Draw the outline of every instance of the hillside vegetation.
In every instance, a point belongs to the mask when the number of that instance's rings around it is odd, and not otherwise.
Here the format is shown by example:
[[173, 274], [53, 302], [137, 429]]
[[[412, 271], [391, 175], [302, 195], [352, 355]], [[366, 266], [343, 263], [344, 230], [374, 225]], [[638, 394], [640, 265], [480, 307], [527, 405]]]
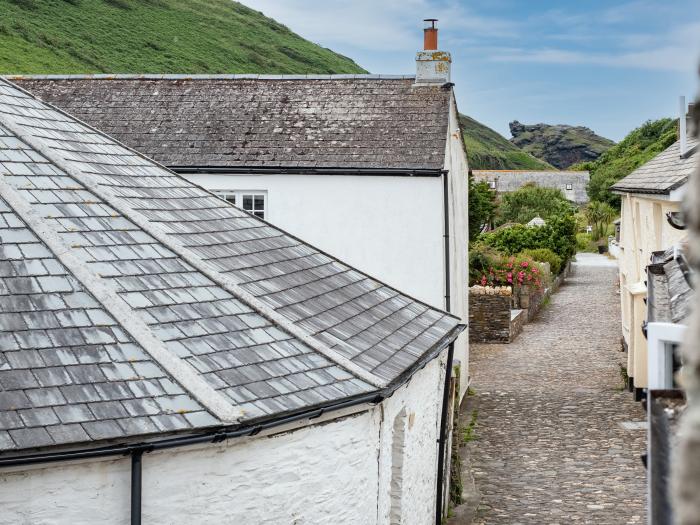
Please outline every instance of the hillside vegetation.
[[460, 115], [459, 121], [468, 155], [469, 168], [474, 169], [552, 170], [556, 169], [546, 162], [536, 158], [517, 147], [495, 131], [466, 115]]
[[630, 133], [619, 143], [611, 148], [595, 161], [578, 164], [572, 168], [590, 171], [590, 180], [588, 189], [589, 199], [600, 201], [619, 206], [620, 198], [609, 190], [610, 186], [629, 174], [667, 148], [677, 140], [677, 119], [664, 118], [654, 121], [649, 121]]
[[363, 69], [350, 59], [303, 39], [283, 25], [239, 3], [228, 0], [0, 0], [0, 74], [135, 73], [265, 73], [272, 74], [295, 73], [364, 73]]
[[523, 150], [540, 159], [544, 160], [559, 169], [566, 169], [572, 165], [581, 162], [593, 161], [615, 144], [613, 141], [595, 134], [591, 129], [581, 126], [539, 124], [525, 125], [513, 120], [510, 124], [510, 130], [513, 137], [510, 141]]

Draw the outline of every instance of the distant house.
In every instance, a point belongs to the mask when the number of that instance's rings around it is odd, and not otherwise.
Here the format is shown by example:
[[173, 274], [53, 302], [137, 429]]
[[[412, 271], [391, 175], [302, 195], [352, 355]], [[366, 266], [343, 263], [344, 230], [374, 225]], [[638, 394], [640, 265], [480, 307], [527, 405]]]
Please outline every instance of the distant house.
[[684, 239], [684, 232], [674, 227], [674, 216], [678, 214], [690, 174], [697, 168], [699, 156], [697, 139], [688, 138], [686, 142], [677, 142], [648, 162], [612, 186], [612, 191], [622, 196], [622, 202], [619, 249], [623, 341], [628, 350], [628, 373], [638, 398], [648, 383], [648, 362], [647, 345], [643, 325], [646, 320], [647, 308], [645, 301], [647, 294], [647, 266], [651, 263], [654, 252], [663, 251], [676, 245]]
[[464, 327], [459, 318], [432, 307], [346, 264], [197, 186], [63, 112], [50, 107], [7, 82], [0, 82], [0, 522], [33, 524], [128, 523], [171, 524], [208, 523], [299, 523], [424, 524], [434, 522], [437, 503], [445, 493], [441, 478], [448, 454], [449, 368], [454, 342]]
[[[23, 88], [93, 125], [221, 197], [434, 306], [450, 310], [467, 322], [467, 160], [458, 124], [458, 114], [450, 76], [450, 54], [428, 49], [417, 53], [417, 76], [355, 75], [286, 76], [244, 75], [189, 76], [185, 75], [112, 75], [28, 77], [16, 80]], [[462, 364], [462, 395], [468, 384], [468, 343], [466, 333], [457, 342], [456, 356]]]
[[507, 193], [515, 191], [527, 184], [536, 184], [537, 186], [561, 190], [563, 194], [568, 200], [578, 204], [584, 204], [588, 202], [588, 197], [586, 189], [590, 178], [588, 171], [538, 171], [516, 170], [472, 170], [474, 180], [487, 182], [491, 188], [498, 193]]

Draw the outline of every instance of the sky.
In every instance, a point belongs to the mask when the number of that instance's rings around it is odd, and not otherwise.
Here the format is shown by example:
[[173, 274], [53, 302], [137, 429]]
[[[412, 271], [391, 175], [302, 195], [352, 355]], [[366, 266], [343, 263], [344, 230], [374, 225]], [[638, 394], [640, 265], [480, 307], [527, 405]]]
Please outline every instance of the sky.
[[307, 39], [354, 59], [357, 63], [372, 73], [415, 74], [415, 52], [422, 47], [423, 18], [438, 18], [440, 49], [452, 52], [452, 76], [460, 110], [510, 138], [508, 122], [584, 125], [617, 142], [646, 120], [679, 115], [679, 95], [685, 95], [690, 101], [698, 93], [698, 65], [700, 61], [700, 0], [242, 0], [245, 4], [268, 15]]

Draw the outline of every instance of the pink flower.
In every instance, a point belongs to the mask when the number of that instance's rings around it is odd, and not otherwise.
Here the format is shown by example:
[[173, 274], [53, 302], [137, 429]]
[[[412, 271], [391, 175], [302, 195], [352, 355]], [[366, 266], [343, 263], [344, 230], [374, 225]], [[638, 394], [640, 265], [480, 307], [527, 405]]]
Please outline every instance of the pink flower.
[[485, 275], [483, 275], [481, 279], [481, 285], [484, 286], [487, 284], [487, 279]]
[[508, 272], [506, 275], [508, 284], [509, 283], [512, 284], [513, 280], [513, 276], [512, 272]]
[[538, 272], [537, 268], [533, 267], [532, 266], [531, 270], [533, 274], [537, 274]]
[[521, 264], [522, 269], [523, 268], [527, 268], [528, 267], [528, 263], [527, 261], [523, 261]]

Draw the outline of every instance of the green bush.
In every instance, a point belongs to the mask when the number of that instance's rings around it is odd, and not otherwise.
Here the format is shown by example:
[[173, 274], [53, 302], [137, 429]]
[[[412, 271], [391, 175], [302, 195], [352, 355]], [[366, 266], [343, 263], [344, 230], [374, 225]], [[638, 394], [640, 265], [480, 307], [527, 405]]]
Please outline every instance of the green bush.
[[567, 215], [573, 213], [572, 204], [567, 200], [559, 189], [541, 187], [533, 183], [528, 183], [516, 191], [504, 194], [498, 209], [497, 225], [514, 222], [523, 224], [538, 216], [548, 221], [551, 217]]
[[592, 252], [597, 251], [594, 243], [590, 234], [586, 233], [578, 233], [576, 236], [576, 241], [577, 251], [586, 252]]
[[507, 255], [515, 255], [525, 250], [545, 248], [549, 249], [561, 258], [561, 264], [565, 264], [576, 252], [576, 221], [572, 215], [551, 217], [544, 226], [536, 227], [530, 227], [520, 224], [502, 228], [480, 235], [479, 240], [483, 245], [488, 246], [502, 252]]
[[470, 247], [469, 254], [469, 269], [470, 283], [475, 283], [480, 279], [483, 274], [487, 273], [493, 268], [501, 266], [506, 257], [501, 253], [496, 250], [481, 243], [475, 243]]
[[562, 259], [558, 255], [548, 248], [540, 248], [538, 249], [526, 249], [520, 254], [531, 257], [534, 261], [549, 263], [550, 270], [553, 275], [558, 275], [562, 267]]

